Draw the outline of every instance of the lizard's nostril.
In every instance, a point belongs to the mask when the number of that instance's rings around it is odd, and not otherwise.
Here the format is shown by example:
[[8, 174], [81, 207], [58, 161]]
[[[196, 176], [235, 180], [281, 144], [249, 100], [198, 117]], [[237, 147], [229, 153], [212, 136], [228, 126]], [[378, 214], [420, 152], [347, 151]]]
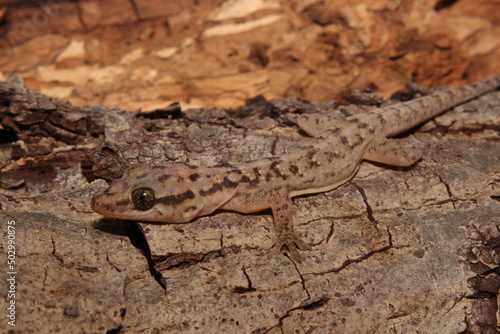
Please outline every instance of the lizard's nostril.
[[91, 201], [91, 207], [93, 211], [97, 213], [102, 214], [102, 203], [101, 198], [103, 197], [103, 193], [101, 193], [94, 196]]
[[97, 207], [97, 199], [98, 195], [97, 195], [93, 197], [91, 201], [91, 207], [95, 212], [95, 208]]

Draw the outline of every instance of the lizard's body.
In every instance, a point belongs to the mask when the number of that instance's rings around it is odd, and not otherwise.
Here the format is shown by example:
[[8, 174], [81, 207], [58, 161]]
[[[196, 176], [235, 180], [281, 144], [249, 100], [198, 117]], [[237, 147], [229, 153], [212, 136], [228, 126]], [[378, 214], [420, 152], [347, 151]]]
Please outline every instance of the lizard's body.
[[495, 89], [500, 86], [500, 75], [488, 80], [453, 89], [449, 89], [403, 103], [375, 109], [367, 113], [349, 117], [344, 121], [330, 122], [327, 116], [317, 115], [304, 115], [296, 122], [302, 129], [315, 138], [310, 140], [310, 146], [287, 155], [246, 162], [234, 167], [196, 167], [178, 163], [170, 163], [156, 166], [136, 165], [126, 172], [122, 179], [114, 183], [109, 189], [93, 198], [92, 207], [96, 212], [108, 217], [146, 221], [177, 223], [187, 222], [199, 216], [210, 214], [218, 208], [245, 213], [261, 211], [268, 208], [272, 208], [276, 229], [278, 250], [285, 244], [294, 256], [298, 257], [296, 248], [309, 249], [308, 245], [295, 235], [293, 230], [291, 197], [331, 190], [350, 180], [356, 173], [362, 160], [369, 160], [396, 166], [409, 166], [422, 158], [423, 146], [403, 140], [386, 138], [403, 132], [455, 106]]

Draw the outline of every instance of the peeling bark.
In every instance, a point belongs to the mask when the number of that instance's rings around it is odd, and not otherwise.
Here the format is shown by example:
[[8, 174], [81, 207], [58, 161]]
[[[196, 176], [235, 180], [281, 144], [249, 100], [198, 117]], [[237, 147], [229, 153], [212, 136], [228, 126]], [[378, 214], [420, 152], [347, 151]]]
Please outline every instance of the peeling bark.
[[[16, 222], [17, 328], [0, 323], [2, 331], [13, 329], [27, 333], [60, 332], [279, 333], [361, 333], [372, 332], [483, 333], [497, 330], [498, 300], [499, 181], [499, 92], [494, 92], [457, 108], [424, 125], [415, 135], [429, 146], [422, 160], [414, 168], [391, 169], [365, 162], [352, 182], [327, 193], [295, 198], [296, 229], [313, 247], [299, 264], [284, 255], [270, 257], [266, 248], [273, 235], [272, 219], [268, 212], [246, 215], [224, 211], [184, 224], [150, 224], [104, 219], [90, 211], [90, 197], [107, 187], [105, 180], [117, 179], [129, 163], [138, 162], [155, 164], [173, 160], [193, 164], [211, 165], [283, 154], [306, 142], [289, 120], [294, 113], [324, 111], [335, 102], [315, 104], [291, 99], [255, 100], [259, 107], [246, 106], [247, 110], [181, 110], [176, 106], [144, 113], [112, 110], [97, 106], [78, 108], [29, 90], [16, 78], [0, 83], [2, 130], [7, 139], [1, 145], [0, 199], [3, 253], [7, 251], [6, 221]], [[339, 117], [367, 110], [372, 106], [351, 105], [332, 112]], [[7, 290], [0, 291], [6, 301]]]

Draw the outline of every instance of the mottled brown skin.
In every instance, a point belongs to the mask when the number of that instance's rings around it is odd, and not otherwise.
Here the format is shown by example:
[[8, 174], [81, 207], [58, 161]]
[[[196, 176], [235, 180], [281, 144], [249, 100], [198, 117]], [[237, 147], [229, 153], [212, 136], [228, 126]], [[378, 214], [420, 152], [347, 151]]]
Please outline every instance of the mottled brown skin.
[[[197, 217], [210, 214], [217, 209], [222, 209], [246, 213], [261, 211], [268, 208], [272, 209], [277, 236], [275, 247], [279, 251], [285, 245], [293, 258], [300, 258], [297, 249], [311, 249], [294, 232], [292, 214], [293, 203], [290, 198], [300, 195], [328, 191], [337, 187], [351, 179], [357, 171], [362, 160], [369, 160], [396, 166], [408, 166], [418, 161], [423, 154], [423, 146], [415, 141], [388, 138], [412, 128], [458, 104], [468, 101], [500, 86], [500, 75], [491, 79], [454, 89], [447, 89], [434, 94], [403, 103], [376, 109], [365, 114], [352, 116], [341, 122], [331, 122], [327, 116], [308, 114], [298, 119], [297, 124], [311, 136], [309, 147], [281, 157], [266, 158], [248, 162], [232, 167], [196, 167], [178, 163], [171, 163], [155, 166], [137, 164], [126, 172], [124, 176], [105, 191], [95, 196], [92, 201], [92, 209], [101, 215], [114, 218], [171, 223], [189, 222]], [[141, 210], [134, 204], [135, 198], [139, 198]], [[153, 192], [142, 193], [140, 189], [149, 189]], [[150, 193], [154, 193], [154, 200], [149, 200]]]

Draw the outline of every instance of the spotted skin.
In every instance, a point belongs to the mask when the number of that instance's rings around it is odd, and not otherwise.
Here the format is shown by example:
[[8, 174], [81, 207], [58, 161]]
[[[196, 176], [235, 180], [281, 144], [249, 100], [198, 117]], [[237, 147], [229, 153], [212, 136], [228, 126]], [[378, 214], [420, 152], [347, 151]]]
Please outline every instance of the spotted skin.
[[[333, 121], [329, 116], [309, 114], [298, 117], [297, 124], [311, 137], [309, 146], [287, 155], [250, 161], [237, 166], [223, 165], [211, 167], [199, 167], [178, 163], [151, 166], [140, 164], [135, 165], [105, 191], [95, 196], [91, 204], [94, 211], [107, 217], [144, 221], [152, 221], [170, 223], [182, 223], [190, 221], [197, 217], [210, 214], [217, 209], [229, 210], [244, 213], [256, 212], [271, 208], [275, 222], [276, 238], [275, 249], [280, 251], [285, 247], [294, 259], [300, 259], [298, 249], [307, 250], [312, 248], [296, 235], [293, 227], [292, 204], [291, 198], [295, 196], [328, 191], [338, 187], [352, 178], [356, 173], [362, 160], [368, 160], [396, 166], [408, 166], [417, 162], [422, 156], [424, 146], [412, 140], [387, 138], [408, 130], [451, 108], [500, 87], [500, 75], [491, 79], [457, 88], [451, 88], [407, 102], [375, 109], [369, 112], [349, 117], [343, 121]], [[132, 198], [141, 200], [139, 205], [133, 203]], [[147, 197], [153, 192], [154, 198]]]

